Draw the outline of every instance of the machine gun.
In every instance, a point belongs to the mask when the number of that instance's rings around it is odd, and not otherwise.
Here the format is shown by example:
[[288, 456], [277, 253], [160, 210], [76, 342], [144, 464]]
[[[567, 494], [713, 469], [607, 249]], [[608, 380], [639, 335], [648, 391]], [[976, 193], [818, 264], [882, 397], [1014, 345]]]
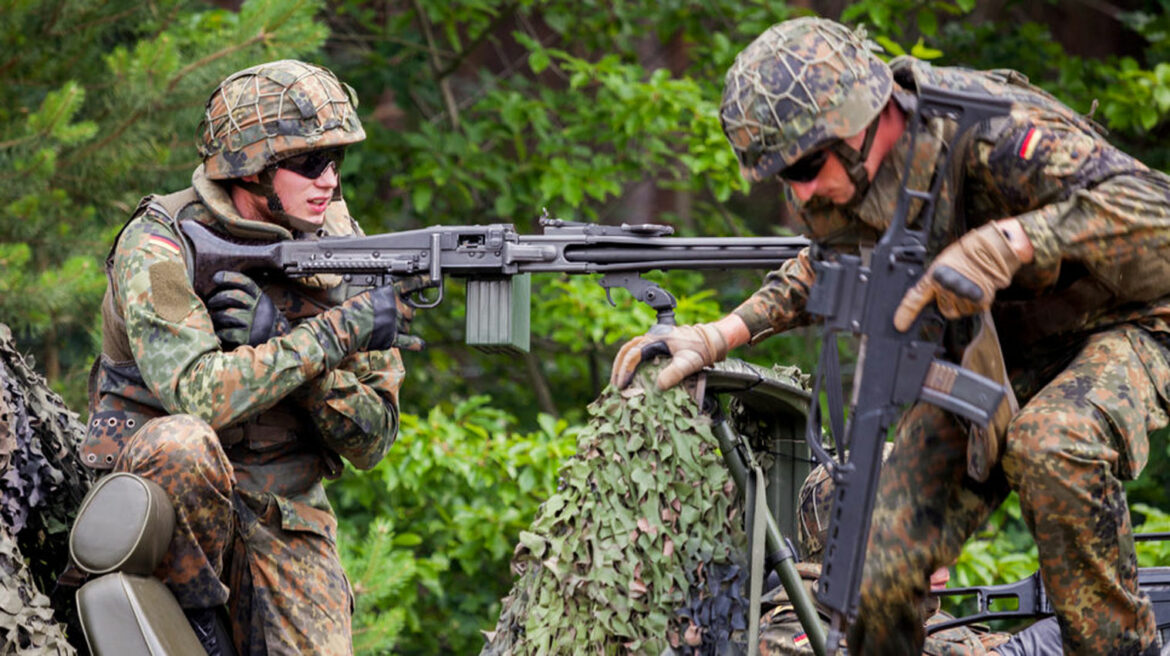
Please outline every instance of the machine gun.
[[[1041, 575], [1037, 572], [1026, 578], [1012, 583], [996, 585], [949, 588], [931, 592], [938, 596], [975, 596], [977, 610], [972, 614], [929, 625], [926, 629], [929, 635], [955, 627], [986, 622], [990, 620], [1021, 619], [1040, 619], [1053, 616], [1054, 610], [1041, 580]], [[1166, 649], [1170, 651], [1170, 567], [1141, 567], [1138, 572], [1138, 584], [1140, 589], [1150, 600], [1153, 608], [1157, 630]], [[1138, 541], [1169, 540], [1170, 532], [1137, 534], [1133, 538]], [[994, 601], [998, 609], [991, 608]]]
[[[543, 235], [522, 235], [510, 224], [439, 226], [359, 237], [334, 237], [265, 243], [230, 240], [195, 221], [182, 221], [180, 228], [194, 251], [194, 288], [203, 297], [215, 287], [210, 277], [221, 270], [294, 278], [325, 274], [343, 275], [349, 296], [405, 277], [417, 280], [404, 300], [414, 308], [433, 308], [442, 301], [446, 276], [467, 279], [467, 343], [489, 350], [529, 350], [529, 273], [546, 272], [577, 274], [602, 274], [598, 281], [608, 295], [613, 288], [623, 288], [656, 310], [658, 324], [673, 325], [674, 296], [639, 274], [653, 270], [692, 269], [770, 269], [793, 257], [809, 243], [801, 237], [673, 238], [671, 226], [648, 224], [613, 226], [567, 221], [542, 217]], [[431, 299], [423, 295], [431, 289], [438, 290]]]
[[[839, 254], [814, 261], [816, 279], [805, 309], [824, 319], [822, 351], [814, 382], [814, 400], [824, 386], [836, 456], [830, 455], [821, 438], [821, 418], [816, 401], [809, 416], [806, 438], [818, 458], [833, 473], [835, 488], [822, 574], [816, 596], [832, 617], [826, 647], [833, 654], [841, 644], [845, 626], [856, 619], [860, 585], [887, 430], [906, 404], [924, 400], [986, 427], [1007, 391], [995, 382], [936, 357], [940, 350], [944, 321], [933, 306], [923, 312], [911, 329], [903, 334], [894, 327], [893, 316], [905, 293], [926, 270], [933, 213], [952, 152], [939, 163], [929, 190], [910, 189], [911, 161], [907, 161], [892, 222], [868, 258]], [[911, 133], [909, 152], [914, 153], [917, 136], [933, 118], [950, 118], [958, 123], [954, 144], [976, 123], [1007, 113], [1011, 102], [987, 96], [955, 92], [919, 85], [918, 107], [906, 124]], [[860, 348], [849, 421], [845, 424], [836, 337], [842, 331], [860, 336]], [[922, 204], [914, 228], [909, 227], [912, 200]]]

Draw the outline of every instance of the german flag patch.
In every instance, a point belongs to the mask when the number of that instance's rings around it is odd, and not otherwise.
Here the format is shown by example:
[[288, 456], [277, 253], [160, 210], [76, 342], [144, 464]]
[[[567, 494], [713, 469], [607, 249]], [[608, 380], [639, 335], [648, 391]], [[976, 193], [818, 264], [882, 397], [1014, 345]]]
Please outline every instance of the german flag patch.
[[1041, 138], [1041, 131], [1034, 127], [1031, 127], [1023, 139], [1018, 152], [1018, 156], [1024, 160], [1029, 160], [1033, 155]]
[[151, 235], [149, 238], [149, 244], [173, 255], [181, 255], [181, 249], [173, 240], [159, 235]]
[[808, 635], [804, 632], [800, 632], [793, 637], [793, 643], [795, 647], [800, 647], [808, 643]]

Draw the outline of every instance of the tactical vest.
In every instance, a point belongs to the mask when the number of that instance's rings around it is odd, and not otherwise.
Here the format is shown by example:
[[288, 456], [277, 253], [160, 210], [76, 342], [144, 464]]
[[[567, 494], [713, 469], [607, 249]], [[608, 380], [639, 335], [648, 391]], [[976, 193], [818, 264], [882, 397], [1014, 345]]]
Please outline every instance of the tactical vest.
[[[112, 276], [113, 261], [118, 242], [128, 225], [150, 210], [162, 218], [179, 234], [177, 220], [185, 209], [200, 201], [192, 187], [182, 191], [162, 196], [148, 196], [143, 199], [116, 237], [105, 261], [107, 287], [102, 304], [102, 351], [90, 371], [88, 383], [89, 405], [89, 419], [86, 436], [81, 448], [82, 461], [89, 467], [102, 470], [111, 468], [126, 441], [149, 420], [169, 414], [146, 385], [130, 348], [124, 317], [114, 298], [115, 281]], [[190, 274], [193, 270], [192, 260], [185, 240], [177, 239]]]
[[[102, 305], [103, 339], [102, 353], [92, 367], [89, 378], [89, 420], [81, 451], [83, 462], [92, 469], [110, 469], [127, 441], [149, 420], [169, 414], [145, 383], [129, 345], [124, 316], [115, 301], [112, 268], [115, 251], [126, 226], [148, 213], [162, 220], [175, 234], [191, 279], [194, 275], [194, 256], [179, 227], [180, 220], [194, 219], [215, 228], [214, 221], [193, 188], [171, 194], [144, 198], [114, 241], [106, 261], [107, 289]], [[283, 401], [254, 419], [221, 429], [217, 433], [225, 449], [238, 448], [269, 453], [296, 442], [320, 443], [312, 419], [292, 402]], [[314, 279], [299, 283], [274, 283], [264, 287], [280, 309], [292, 320], [313, 316], [343, 299], [345, 291], [334, 279]], [[325, 470], [330, 477], [341, 472], [340, 459], [334, 452], [322, 449]], [[344, 220], [352, 231], [360, 231], [346, 213]], [[327, 216], [327, 226], [343, 219]]]

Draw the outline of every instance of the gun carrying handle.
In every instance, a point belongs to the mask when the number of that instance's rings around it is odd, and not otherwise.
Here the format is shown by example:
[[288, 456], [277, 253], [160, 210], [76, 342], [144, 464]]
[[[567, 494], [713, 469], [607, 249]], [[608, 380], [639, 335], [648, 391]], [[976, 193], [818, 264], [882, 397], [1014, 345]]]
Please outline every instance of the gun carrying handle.
[[[934, 593], [939, 596], [951, 596], [976, 595], [977, 612], [971, 615], [926, 626], [928, 635], [958, 626], [973, 624], [992, 619], [1007, 619], [1045, 616], [1051, 613], [1038, 573], [1026, 578], [1012, 583], [987, 586], [976, 586], [941, 590]], [[1017, 607], [1007, 610], [991, 610], [991, 602], [999, 599], [1014, 599]]]

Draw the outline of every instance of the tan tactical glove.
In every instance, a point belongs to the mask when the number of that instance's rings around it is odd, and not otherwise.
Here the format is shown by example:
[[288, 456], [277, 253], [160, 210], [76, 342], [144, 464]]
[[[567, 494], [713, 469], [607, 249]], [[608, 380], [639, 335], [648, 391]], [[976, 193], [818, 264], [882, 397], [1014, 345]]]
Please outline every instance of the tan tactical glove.
[[[657, 326], [645, 335], [632, 339], [621, 348], [616, 356], [611, 376], [611, 383], [619, 390], [629, 385], [639, 364], [657, 355], [672, 355], [671, 363], [659, 372], [656, 384], [660, 390], [669, 389], [688, 376], [725, 358], [729, 349], [727, 340], [714, 324], [701, 324], [678, 326]], [[658, 333], [663, 327], [668, 329]]]
[[948, 319], [974, 315], [989, 309], [997, 291], [1006, 288], [1021, 265], [1020, 259], [998, 226], [990, 223], [969, 232], [939, 253], [921, 278], [905, 295], [894, 316], [895, 327], [901, 331], [908, 330], [922, 310], [932, 301], [936, 302], [941, 314]]

